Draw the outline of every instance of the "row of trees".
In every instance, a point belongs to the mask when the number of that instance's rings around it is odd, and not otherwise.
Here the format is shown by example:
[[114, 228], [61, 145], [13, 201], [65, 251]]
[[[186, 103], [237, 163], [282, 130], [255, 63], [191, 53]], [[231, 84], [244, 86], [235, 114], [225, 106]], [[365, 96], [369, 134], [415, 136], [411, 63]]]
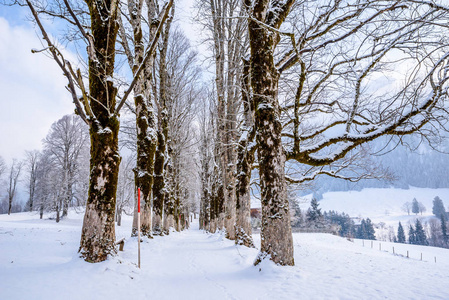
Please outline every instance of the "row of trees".
[[[426, 208], [420, 201], [419, 203], [415, 197], [411, 202], [407, 202], [403, 204], [402, 209], [405, 213], [406, 211], [409, 216], [411, 212], [417, 215], [419, 213], [422, 215], [423, 212], [426, 212]], [[440, 217], [442, 215], [446, 215], [446, 210], [444, 206], [443, 201], [437, 196], [436, 196], [433, 201], [432, 212], [436, 217]]]
[[8, 190], [7, 194], [9, 202], [9, 208], [8, 213], [10, 213], [18, 183], [20, 180], [28, 195], [24, 208], [20, 203], [15, 203], [20, 211], [39, 211], [41, 219], [45, 211], [54, 211], [56, 216], [56, 222], [67, 215], [69, 207], [84, 205], [87, 194], [87, 186], [89, 174], [88, 164], [89, 154], [89, 135], [85, 125], [76, 115], [67, 115], [53, 124], [43, 143], [43, 150], [40, 152], [36, 150], [26, 151], [24, 161], [13, 160], [8, 178], [9, 184], [7, 184]]
[[1, 214], [21, 211], [21, 206], [13, 202], [16, 196], [17, 186], [20, 179], [20, 175], [23, 167], [23, 163], [14, 159], [11, 164], [9, 168], [3, 158], [0, 155], [0, 185], [2, 182], [3, 174], [7, 174], [5, 181], [5, 191], [0, 190], [0, 197], [4, 191], [5, 194], [0, 201], [0, 212]]
[[[187, 188], [196, 184], [195, 166], [193, 121], [197, 103], [207, 95], [199, 81], [201, 73], [196, 65], [196, 53], [190, 49], [189, 43], [181, 31], [172, 27], [175, 10], [173, 0], [163, 4], [156, 1], [92, 1], [78, 2], [57, 0], [48, 2], [38, 1], [14, 1], [14, 3], [28, 7], [35, 23], [47, 46], [41, 51], [47, 51], [60, 67], [68, 81], [67, 89], [71, 92], [77, 115], [72, 118], [87, 124], [85, 136], [91, 147], [88, 153], [89, 164], [86, 168], [85, 180], [72, 179], [74, 165], [68, 163], [63, 176], [56, 176], [64, 182], [62, 191], [58, 192], [55, 209], [65, 215], [68, 199], [73, 199], [74, 185], [83, 185], [85, 194], [79, 197], [86, 206], [79, 252], [87, 261], [96, 262], [106, 259], [109, 254], [115, 253], [115, 239], [114, 220], [120, 221], [121, 211], [134, 204], [135, 216], [138, 209], [132, 200], [138, 187], [142, 192], [142, 230], [145, 235], [168, 233], [171, 226], [179, 230], [187, 224], [188, 211], [195, 209], [196, 192]], [[54, 36], [63, 31], [57, 42], [53, 40], [41, 20], [49, 18], [65, 26], [65, 30], [50, 33]], [[64, 40], [69, 49], [83, 49], [86, 44], [86, 52], [79, 54], [80, 61], [69, 61], [65, 51], [57, 45]], [[123, 161], [119, 154], [119, 128], [121, 145], [130, 148], [134, 156]], [[116, 76], [120, 73], [127, 74], [132, 73], [132, 77], [128, 82], [125, 76]], [[38, 181], [45, 182], [43, 175], [39, 174]], [[138, 224], [135, 219], [133, 227], [133, 235]], [[56, 174], [48, 174], [49, 178], [55, 178]], [[133, 102], [128, 101], [131, 95]], [[62, 163], [58, 156], [58, 163]]]
[[416, 219], [415, 224], [415, 228], [411, 223], [408, 230], [408, 240], [403, 227], [400, 221], [397, 232], [397, 236], [394, 236], [394, 242], [403, 243], [407, 243], [421, 245], [427, 245], [439, 247], [449, 247], [449, 241], [448, 228], [446, 220], [443, 216], [441, 219], [432, 218], [424, 227], [419, 219]]
[[[201, 1], [202, 16], [208, 16], [206, 28], [210, 29], [216, 74], [215, 99], [208, 129], [203, 131], [202, 173], [203, 191], [201, 217], [201, 225], [212, 232], [223, 227], [231, 239], [235, 230], [237, 243], [251, 245], [250, 230], [247, 220], [252, 168], [256, 165], [262, 206], [262, 245], [258, 261], [268, 256], [278, 264], [293, 265], [293, 251], [287, 197], [287, 183], [303, 184], [313, 180], [320, 174], [353, 180], [385, 177], [385, 170], [367, 160], [367, 143], [383, 135], [430, 134], [430, 127], [441, 128], [445, 123], [433, 122], [446, 115], [438, 113], [446, 96], [447, 78], [442, 68], [448, 51], [440, 47], [444, 35], [439, 27], [443, 19], [447, 18], [448, 8], [428, 1], [366, 1], [348, 2], [332, 1], [324, 5], [309, 1], [243, 1], [242, 5], [227, 1], [211, 1], [206, 4]], [[380, 76], [399, 79], [385, 90], [377, 88], [381, 83]], [[239, 140], [234, 135], [236, 105], [240, 105], [239, 116], [240, 123]], [[386, 68], [397, 68], [403, 70], [398, 74], [387, 74]], [[235, 92], [235, 78], [239, 78], [240, 93]], [[234, 152], [230, 152], [230, 145], [236, 145]], [[248, 50], [239, 45], [250, 45]]]
[[[215, 1], [199, 1], [203, 24], [209, 32], [215, 70], [215, 84], [202, 98], [207, 99], [200, 125], [201, 226], [207, 230], [225, 229], [227, 237], [247, 246], [252, 246], [250, 219], [250, 192], [252, 169], [257, 166], [262, 208], [261, 250], [257, 262], [267, 257], [280, 265], [294, 265], [293, 245], [286, 183], [303, 184], [322, 174], [351, 180], [385, 177], [385, 171], [367, 160], [369, 142], [385, 135], [406, 135], [414, 133], [430, 136], [446, 125], [445, 104], [448, 78], [446, 62], [449, 55], [444, 28], [449, 12], [447, 8], [430, 1], [331, 1], [324, 6], [315, 1]], [[48, 47], [43, 49], [51, 54], [66, 76], [76, 111], [89, 128], [90, 142], [90, 177], [80, 251], [87, 261], [101, 261], [114, 251], [114, 222], [120, 159], [118, 137], [122, 107], [130, 106], [136, 116], [136, 162], [135, 183], [143, 192], [143, 229], [146, 235], [160, 231], [161, 223], [180, 227], [186, 214], [179, 201], [187, 192], [180, 184], [187, 175], [181, 171], [189, 168], [175, 156], [183, 156], [176, 150], [189, 148], [184, 135], [191, 129], [184, 127], [194, 108], [186, 100], [200, 98], [195, 89], [181, 90], [178, 103], [169, 90], [195, 81], [180, 77], [189, 72], [181, 68], [171, 75], [168, 71], [168, 43], [174, 10], [172, 0], [160, 7], [156, 1], [115, 0], [75, 2], [55, 0], [48, 2], [25, 0], [22, 4], [27, 5]], [[87, 45], [83, 63], [77, 64], [68, 61], [49, 36], [40, 20], [45, 15], [66, 21], [70, 34], [69, 42]], [[126, 56], [133, 76], [128, 85], [118, 78], [116, 56], [122, 53]], [[126, 102], [131, 93], [135, 99], [133, 104]], [[386, 76], [395, 84], [381, 83]], [[394, 74], [388, 70], [403, 70]]]
[[[422, 224], [419, 219], [416, 219], [415, 228], [414, 228], [412, 224], [410, 224], [408, 232], [408, 243], [412, 244], [421, 245], [429, 245], [425, 231]], [[395, 236], [395, 242], [402, 243], [406, 243], [406, 239], [404, 230], [402, 225], [400, 221], [399, 223], [397, 237], [397, 239]]]

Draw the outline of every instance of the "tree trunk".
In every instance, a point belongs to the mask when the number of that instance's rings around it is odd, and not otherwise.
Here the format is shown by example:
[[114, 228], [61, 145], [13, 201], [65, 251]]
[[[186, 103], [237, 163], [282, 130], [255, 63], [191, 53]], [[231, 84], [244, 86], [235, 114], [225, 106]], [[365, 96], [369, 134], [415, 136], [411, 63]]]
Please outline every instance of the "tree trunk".
[[[175, 226], [175, 206], [174, 185], [175, 185], [174, 180], [173, 168], [172, 163], [170, 158], [170, 162], [168, 163], [166, 173], [168, 184], [168, 188], [165, 192], [164, 201], [164, 211], [163, 228], [164, 234], [169, 234], [171, 228]], [[170, 157], [171, 151], [169, 147], [169, 157]]]
[[[115, 224], [114, 220], [116, 203], [115, 200], [120, 160], [118, 145], [118, 141], [119, 121], [114, 117], [105, 118], [105, 123], [101, 129], [94, 126], [90, 129], [91, 141], [91, 158], [90, 167], [91, 171], [88, 196], [82, 231], [80, 250], [79, 251], [86, 261], [91, 262], [98, 262], [106, 260], [108, 255], [115, 253]], [[92, 87], [90, 92], [93, 93]]]
[[[154, 58], [152, 55], [145, 66], [143, 73], [139, 77], [134, 90], [135, 95], [134, 99], [136, 110], [137, 150], [137, 160], [135, 174], [135, 187], [141, 190], [141, 198], [143, 206], [141, 218], [141, 233], [151, 238], [152, 234], [152, 198], [154, 163], [157, 141], [157, 127], [152, 105], [151, 96], [151, 86], [153, 71]], [[128, 1], [128, 9], [130, 13], [130, 21], [133, 28], [134, 44], [135, 48], [134, 59], [134, 63], [132, 69], [134, 76], [144, 59], [145, 50], [143, 44], [142, 17], [142, 9], [143, 1]], [[154, 38], [157, 25], [151, 23], [149, 37], [151, 41]], [[155, 7], [151, 4], [148, 8], [148, 17], [155, 18]], [[133, 221], [132, 235], [137, 235], [137, 220]], [[134, 219], [137, 219], [137, 213], [135, 210]]]
[[9, 200], [8, 211], [8, 215], [10, 215], [12, 210], [12, 199], [10, 196]]
[[161, 235], [163, 231], [163, 214], [165, 193], [164, 190], [165, 185], [164, 180], [164, 173], [165, 151], [165, 138], [164, 133], [159, 131], [158, 134], [158, 146], [156, 154], [154, 174], [153, 197], [153, 210], [154, 214], [153, 227], [153, 234]]
[[59, 203], [56, 207], [56, 223], [59, 223], [60, 219], [60, 207]]
[[90, 101], [90, 107], [95, 118], [90, 125], [90, 133], [91, 147], [89, 191], [83, 225], [79, 252], [87, 262], [98, 262], [106, 260], [108, 255], [116, 253], [115, 244], [115, 220], [116, 194], [120, 159], [118, 144], [119, 121], [117, 115], [112, 113], [115, 109], [117, 89], [111, 80], [114, 72], [115, 45], [118, 29], [117, 15], [118, 11], [118, 1], [99, 1], [87, 0], [91, 18], [91, 27], [93, 38], [93, 46], [89, 61], [89, 85], [90, 97], [96, 101]]
[[40, 206], [40, 211], [39, 209], [40, 215], [40, 219], [44, 219], [43, 218], [44, 207], [42, 203]]
[[[249, 19], [248, 23], [251, 52], [251, 83], [255, 108], [255, 117], [256, 139], [258, 146], [259, 171], [261, 188], [262, 218], [261, 239], [261, 249], [256, 263], [268, 257], [277, 264], [284, 265], [294, 265], [293, 250], [293, 242], [290, 224], [289, 207], [284, 169], [285, 165], [285, 155], [281, 139], [282, 125], [280, 121], [280, 112], [277, 97], [279, 75], [274, 63], [273, 52], [275, 45], [275, 34], [259, 24], [259, 22]], [[254, 14], [256, 18], [264, 18], [264, 8]]]
[[238, 174], [237, 179], [236, 200], [236, 209], [237, 213], [236, 220], [236, 244], [244, 245], [248, 247], [255, 247], [253, 241], [251, 234], [252, 234], [251, 219], [251, 208], [250, 189], [251, 171], [252, 163], [254, 159], [254, 155], [248, 150], [247, 139], [240, 139], [240, 146], [238, 156], [238, 163], [237, 170]]
[[251, 128], [253, 125], [253, 118], [250, 93], [250, 69], [249, 62], [244, 59], [244, 64], [242, 80], [242, 100], [244, 108], [243, 132], [239, 142], [237, 165], [237, 175], [236, 202], [236, 244], [244, 245], [248, 247], [255, 247], [252, 237], [251, 216], [250, 182], [252, 170], [252, 166], [254, 159], [254, 149], [250, 149], [249, 144], [253, 139], [253, 132], [251, 132]]
[[157, 137], [158, 145], [156, 154], [155, 169], [154, 171], [155, 175], [155, 180], [153, 188], [153, 206], [154, 218], [153, 231], [157, 234], [162, 234], [163, 230], [162, 218], [163, 216], [165, 178], [164, 175], [164, 171], [166, 144], [169, 129], [168, 122], [168, 114], [167, 110], [168, 92], [169, 87], [168, 85], [166, 57], [168, 48], [168, 43], [171, 24], [174, 12], [174, 6], [172, 9], [171, 16], [167, 21], [162, 37], [162, 43], [160, 51], [159, 66], [160, 93], [159, 98], [159, 125]]
[[117, 210], [116, 216], [117, 226], [121, 226], [122, 214], [122, 207], [119, 207]]

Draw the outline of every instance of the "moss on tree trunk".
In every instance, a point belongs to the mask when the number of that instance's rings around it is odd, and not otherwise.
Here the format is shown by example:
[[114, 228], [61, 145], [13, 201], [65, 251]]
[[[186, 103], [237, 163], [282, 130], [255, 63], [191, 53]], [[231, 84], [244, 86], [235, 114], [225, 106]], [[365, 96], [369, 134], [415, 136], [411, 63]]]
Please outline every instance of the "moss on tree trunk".
[[93, 116], [91, 116], [90, 130], [91, 150], [89, 191], [83, 225], [79, 251], [86, 261], [93, 262], [98, 262], [106, 260], [108, 255], [115, 253], [115, 223], [114, 223], [118, 174], [120, 159], [118, 144], [119, 121], [117, 115], [113, 113], [115, 109], [117, 91], [111, 79], [114, 73], [115, 51], [115, 45], [118, 29], [117, 17], [118, 9], [118, 2], [113, 0], [106, 0], [101, 2], [89, 0], [87, 2], [91, 18], [91, 30], [93, 38], [93, 46], [89, 49], [93, 52], [89, 57], [89, 80], [90, 106]]
[[[277, 264], [284, 265], [294, 265], [293, 250], [293, 242], [290, 224], [289, 207], [287, 196], [285, 173], [285, 155], [281, 139], [282, 125], [280, 121], [280, 112], [277, 97], [279, 75], [275, 67], [273, 56], [276, 34], [264, 27], [258, 22], [249, 20], [248, 24], [251, 50], [251, 84], [253, 92], [253, 102], [255, 106], [255, 117], [256, 139], [258, 146], [258, 153], [262, 211], [261, 248], [257, 262], [268, 257]], [[260, 18], [264, 21], [263, 7], [258, 7], [263, 9], [255, 14], [256, 18]]]
[[116, 118], [112, 117], [108, 119], [107, 126], [102, 127], [94, 126], [90, 129], [91, 141], [91, 154], [90, 167], [91, 171], [87, 204], [84, 219], [80, 247], [79, 251], [86, 261], [93, 262], [97, 262], [105, 260], [109, 254], [115, 253], [115, 225], [114, 221], [116, 200], [116, 193], [120, 158], [118, 148], [118, 140], [119, 122]]

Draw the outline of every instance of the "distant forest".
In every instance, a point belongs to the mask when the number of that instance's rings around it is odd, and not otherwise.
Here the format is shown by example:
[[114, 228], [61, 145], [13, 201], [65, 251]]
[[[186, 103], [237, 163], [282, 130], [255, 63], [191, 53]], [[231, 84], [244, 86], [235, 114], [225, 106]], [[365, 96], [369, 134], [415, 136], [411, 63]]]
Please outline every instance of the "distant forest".
[[300, 192], [303, 195], [313, 193], [317, 199], [321, 199], [323, 193], [331, 191], [337, 191], [360, 190], [364, 188], [384, 188], [391, 187], [407, 189], [411, 186], [425, 188], [449, 188], [449, 176], [447, 176], [447, 167], [449, 163], [449, 141], [445, 140], [441, 142], [439, 149], [432, 149], [425, 143], [421, 143], [416, 139], [412, 140], [411, 138], [403, 139], [401, 143], [396, 140], [392, 140], [387, 147], [383, 147], [388, 142], [387, 138], [382, 138], [371, 143], [370, 150], [374, 155], [370, 158], [374, 163], [379, 164], [390, 171], [395, 178], [392, 180], [363, 179], [357, 182], [352, 182], [332, 177], [322, 176], [316, 180], [312, 186], [305, 190]]

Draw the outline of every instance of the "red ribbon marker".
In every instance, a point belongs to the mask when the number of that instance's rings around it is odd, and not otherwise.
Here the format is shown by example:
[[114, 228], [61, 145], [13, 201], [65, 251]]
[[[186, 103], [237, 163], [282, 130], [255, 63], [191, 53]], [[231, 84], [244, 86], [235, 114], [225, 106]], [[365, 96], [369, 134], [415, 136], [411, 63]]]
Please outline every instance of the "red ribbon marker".
[[138, 213], [140, 213], [140, 188], [138, 188]]

